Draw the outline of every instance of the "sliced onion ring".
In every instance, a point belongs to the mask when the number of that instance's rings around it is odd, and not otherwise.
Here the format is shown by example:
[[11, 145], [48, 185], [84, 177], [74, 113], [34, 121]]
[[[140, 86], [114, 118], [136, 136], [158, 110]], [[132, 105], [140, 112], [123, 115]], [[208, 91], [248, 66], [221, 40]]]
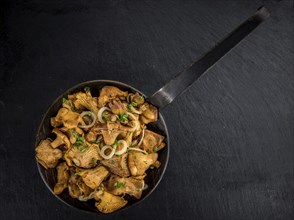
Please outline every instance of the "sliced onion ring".
[[99, 109], [98, 113], [97, 116], [98, 114], [98, 119], [100, 123], [105, 123], [105, 122], [102, 118], [102, 114], [105, 110], [112, 111], [107, 107], [101, 107], [103, 108]]
[[132, 150], [141, 152], [145, 154], [149, 154], [147, 152], [141, 149], [137, 148], [128, 148], [129, 152], [130, 151]]
[[143, 129], [141, 138], [138, 144], [139, 147], [142, 143], [144, 137], [145, 131], [145, 129]]
[[127, 151], [128, 144], [127, 143], [125, 140], [119, 140], [118, 142], [118, 146], [120, 143], [123, 144], [123, 148], [120, 150], [115, 152], [116, 155], [121, 155]]
[[138, 120], [136, 117], [136, 116], [129, 112], [127, 112], [125, 113], [131, 117], [129, 118], [132, 118], [134, 120]]
[[83, 111], [80, 115], [81, 119], [82, 118], [87, 115], [91, 114], [92, 116], [92, 122], [88, 125], [79, 125], [80, 128], [91, 128], [96, 122], [97, 117], [96, 116], [92, 111]]
[[[104, 159], [108, 159], [112, 158], [115, 152], [116, 148], [117, 147], [113, 147], [106, 145], [104, 146], [103, 146], [99, 153], [100, 153], [100, 154]], [[109, 155], [106, 155], [105, 152], [107, 149], [110, 149], [111, 151]]]
[[131, 121], [134, 123], [136, 124], [128, 130], [131, 132], [133, 132], [137, 130], [140, 125], [140, 123], [137, 119], [136, 121]]

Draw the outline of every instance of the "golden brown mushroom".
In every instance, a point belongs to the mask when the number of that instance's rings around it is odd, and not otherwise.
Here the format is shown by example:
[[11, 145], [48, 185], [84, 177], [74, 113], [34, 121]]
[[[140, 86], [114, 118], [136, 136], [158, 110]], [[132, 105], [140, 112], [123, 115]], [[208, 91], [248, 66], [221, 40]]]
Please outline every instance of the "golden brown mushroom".
[[145, 101], [143, 96], [142, 96], [137, 92], [129, 97], [132, 99], [130, 100], [136, 103], [136, 106], [141, 106]]
[[76, 96], [76, 101], [75, 99], [74, 104], [78, 109], [81, 105], [82, 106], [87, 109], [91, 111], [96, 115], [97, 115], [98, 111], [97, 103], [93, 97], [88, 95], [84, 93], [78, 93]]
[[109, 179], [107, 185], [107, 190], [114, 195], [119, 195], [130, 194], [128, 195], [133, 196], [139, 200], [142, 194], [142, 191], [144, 187], [144, 180], [140, 180], [132, 178], [133, 177], [127, 178], [122, 178], [115, 175], [112, 175]]
[[65, 148], [69, 148], [70, 146], [70, 142], [67, 136], [60, 131], [58, 130], [60, 129], [54, 128], [52, 132], [56, 134], [56, 138], [52, 143], [51, 141], [51, 146], [54, 148], [60, 147], [59, 146], [64, 144], [67, 147]]
[[70, 129], [72, 128], [76, 128], [78, 125], [80, 123], [84, 125], [84, 122], [80, 116], [77, 112], [74, 112], [66, 108], [60, 108], [60, 109], [57, 114], [55, 118], [56, 121], [58, 122], [62, 122], [64, 127], [66, 127]]
[[122, 197], [117, 196], [113, 195], [112, 194], [105, 191], [99, 191], [95, 193], [95, 200], [99, 202], [94, 203], [96, 204], [95, 205], [100, 212], [105, 213], [110, 213], [115, 211], [123, 207], [127, 204], [127, 201]]
[[147, 124], [151, 122], [157, 121], [158, 119], [158, 111], [156, 107], [148, 103], [144, 103], [140, 108], [142, 112], [142, 116], [141, 114], [140, 119], [143, 123]]
[[99, 166], [93, 169], [90, 169], [82, 171], [79, 175], [81, 176], [86, 185], [93, 189], [97, 188], [108, 175], [109, 174], [108, 170], [104, 167], [103, 166]]
[[145, 171], [157, 160], [158, 156], [158, 154], [157, 153], [153, 153], [146, 155], [140, 152], [135, 151], [131, 151], [129, 154], [128, 159], [128, 163], [129, 169], [133, 177], [134, 176], [139, 176], [144, 175]]
[[123, 104], [122, 104], [120, 100], [117, 101], [115, 100], [114, 99], [112, 103], [109, 103], [109, 106], [112, 112], [117, 115], [122, 114], [127, 110]]
[[98, 98], [98, 105], [100, 108], [104, 106], [111, 100], [115, 98], [120, 98], [121, 100], [125, 100], [128, 94], [128, 92], [124, 92], [117, 88], [118, 87], [110, 86], [105, 86], [101, 89], [100, 94], [100, 96]]
[[82, 168], [91, 168], [95, 166], [96, 166], [97, 162], [98, 161], [102, 159], [99, 153], [98, 145], [94, 144], [86, 143], [84, 145], [78, 146], [73, 146], [65, 153], [64, 157], [68, 165], [71, 166], [75, 165]]
[[62, 151], [59, 149], [55, 149], [51, 147], [51, 141], [48, 139], [44, 140], [42, 140], [35, 150], [36, 152], [36, 158], [39, 163], [44, 167], [47, 169], [50, 168], [54, 168], [57, 164], [59, 159], [62, 158]]
[[107, 160], [103, 160], [99, 162], [110, 170], [110, 172], [122, 177], [126, 177], [130, 176], [130, 174], [127, 162], [127, 154], [124, 154], [120, 156], [115, 156], [112, 158]]
[[159, 147], [164, 139], [164, 137], [163, 136], [159, 134], [154, 132], [147, 129], [146, 128], [144, 135], [143, 141], [142, 142], [142, 146], [145, 151], [150, 152], [157, 152], [159, 149], [160, 151]]
[[64, 162], [62, 163], [61, 163], [56, 167], [57, 171], [57, 182], [55, 186], [54, 187], [54, 192], [55, 194], [59, 194], [63, 192], [63, 190], [67, 188], [68, 184], [69, 177], [68, 168], [67, 164]]

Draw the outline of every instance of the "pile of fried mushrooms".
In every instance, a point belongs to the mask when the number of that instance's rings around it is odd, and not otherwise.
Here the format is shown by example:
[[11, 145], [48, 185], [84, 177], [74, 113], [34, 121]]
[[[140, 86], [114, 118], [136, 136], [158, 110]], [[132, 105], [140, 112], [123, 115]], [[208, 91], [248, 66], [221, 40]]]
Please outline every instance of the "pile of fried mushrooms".
[[84, 202], [93, 199], [98, 210], [103, 213], [113, 212], [125, 206], [128, 202], [125, 195], [140, 199], [142, 192], [147, 186], [144, 181], [147, 169], [159, 168], [158, 153], [165, 145], [163, 136], [150, 130], [146, 127], [147, 123], [158, 121], [158, 109], [145, 101], [143, 96], [138, 93], [129, 93], [113, 86], [104, 86], [100, 91], [99, 97], [93, 97], [89, 87], [85, 87], [83, 91], [69, 95], [62, 100], [62, 106], [55, 117], [51, 117], [50, 121], [55, 140], [48, 138], [41, 141], [35, 150], [37, 161], [46, 169], [56, 168], [57, 174], [57, 180], [54, 190], [54, 194], [68, 193], [72, 197]]

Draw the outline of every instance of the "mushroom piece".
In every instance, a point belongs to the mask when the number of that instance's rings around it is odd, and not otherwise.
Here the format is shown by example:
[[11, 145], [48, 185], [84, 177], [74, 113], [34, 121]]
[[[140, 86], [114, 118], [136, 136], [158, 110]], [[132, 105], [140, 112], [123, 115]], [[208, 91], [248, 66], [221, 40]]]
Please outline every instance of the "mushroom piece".
[[108, 175], [109, 174], [108, 170], [104, 167], [103, 166], [99, 166], [93, 169], [90, 169], [82, 171], [79, 175], [81, 176], [85, 184], [91, 188], [92, 189], [93, 189], [97, 188]]
[[100, 96], [98, 98], [98, 105], [100, 108], [104, 106], [111, 100], [115, 98], [118, 98], [122, 100], [125, 100], [128, 94], [128, 92], [124, 92], [117, 88], [118, 87], [110, 86], [105, 86], [101, 89], [100, 94]]
[[35, 150], [36, 152], [36, 158], [39, 163], [45, 168], [47, 169], [50, 168], [54, 168], [57, 164], [59, 159], [62, 158], [62, 151], [59, 149], [55, 149], [51, 147], [51, 141], [48, 139], [44, 140], [42, 140]]
[[126, 110], [125, 106], [122, 104], [120, 100], [117, 101], [115, 100], [114, 99], [112, 103], [109, 103], [109, 106], [112, 112], [117, 115], [122, 114], [126, 111]]
[[145, 171], [157, 160], [158, 156], [158, 154], [157, 153], [153, 153], [146, 155], [140, 152], [134, 151], [133, 151], [129, 153], [128, 160], [128, 164], [130, 172], [131, 172], [132, 176], [139, 176], [144, 175]]
[[74, 168], [72, 168], [71, 170], [70, 168], [71, 174], [71, 175], [69, 179], [68, 184], [69, 195], [73, 198], [78, 198], [79, 200], [83, 200], [83, 199], [88, 197], [92, 192], [92, 189], [85, 184], [82, 179], [79, 175], [76, 175], [79, 173], [76, 173]]
[[68, 165], [71, 166], [74, 164], [79, 167], [84, 168], [91, 168], [95, 166], [96, 166], [97, 162], [98, 161], [102, 159], [99, 153], [98, 145], [94, 144], [91, 144], [86, 142], [85, 145], [79, 147], [73, 146], [64, 154], [64, 157]]
[[51, 141], [51, 146], [54, 148], [56, 148], [60, 146], [61, 145], [65, 144], [65, 145], [68, 149], [70, 146], [70, 142], [67, 136], [60, 131], [59, 129], [55, 128], [54, 128], [52, 132], [56, 134], [56, 138], [52, 143]]
[[158, 120], [158, 109], [154, 106], [148, 103], [144, 103], [140, 108], [141, 112], [142, 110], [142, 115], [140, 115], [140, 120], [145, 124], [149, 124], [147, 123], [153, 122]]
[[161, 144], [164, 139], [165, 138], [161, 135], [147, 129], [146, 128], [144, 135], [143, 141], [142, 142], [142, 146], [145, 151], [150, 152], [157, 152], [159, 150], [159, 146], [161, 146]]
[[114, 195], [119, 195], [130, 194], [128, 195], [133, 196], [137, 199], [140, 199], [142, 194], [142, 191], [144, 187], [144, 180], [140, 180], [132, 178], [133, 177], [127, 178], [123, 178], [113, 175], [112, 175], [108, 181], [107, 186], [107, 190]]
[[80, 116], [77, 112], [74, 112], [66, 108], [60, 108], [60, 109], [57, 114], [55, 118], [56, 121], [58, 122], [62, 122], [64, 127], [66, 127], [70, 129], [72, 128], [76, 128], [77, 127], [79, 123], [84, 124], [84, 122]]
[[57, 117], [52, 117], [51, 116], [50, 121], [51, 126], [55, 128], [56, 127], [58, 127], [62, 125], [62, 122], [61, 121], [57, 121], [56, 118]]
[[101, 134], [102, 134], [104, 141], [106, 145], [110, 145], [114, 144], [114, 143], [116, 139], [119, 135], [120, 134], [123, 132], [119, 130], [120, 125], [115, 123], [108, 122], [107, 125], [107, 130], [101, 130]]
[[67, 188], [68, 184], [69, 177], [68, 168], [67, 164], [64, 162], [62, 163], [61, 163], [56, 167], [57, 171], [57, 182], [55, 186], [54, 187], [54, 194], [58, 194], [57, 195], [63, 192], [63, 190]]
[[136, 103], [138, 105], [136, 106], [141, 106], [145, 101], [143, 96], [142, 96], [137, 92], [129, 97], [132, 99], [130, 100]]
[[127, 204], [127, 200], [126, 200], [122, 197], [117, 196], [113, 195], [112, 194], [105, 191], [100, 191], [102, 190], [95, 192], [95, 200], [99, 202], [94, 203], [96, 204], [95, 205], [100, 212], [105, 213], [110, 213], [115, 211], [123, 207]]
[[82, 136], [84, 135], [84, 134], [83, 130], [78, 127], [77, 127], [73, 129], [68, 129], [67, 127], [63, 127], [59, 129], [61, 132], [65, 132], [67, 135], [71, 144], [74, 144], [77, 140], [76, 136], [72, 133], [75, 132], [79, 135]]
[[122, 177], [126, 177], [130, 176], [130, 173], [127, 162], [127, 154], [124, 154], [120, 156], [115, 156], [112, 158], [107, 160], [103, 160], [99, 162], [110, 170], [110, 172]]
[[83, 93], [78, 93], [76, 96], [76, 101], [75, 99], [74, 104], [78, 109], [81, 105], [82, 106], [87, 109], [91, 111], [96, 115], [97, 115], [98, 111], [97, 103], [93, 97], [91, 95]]

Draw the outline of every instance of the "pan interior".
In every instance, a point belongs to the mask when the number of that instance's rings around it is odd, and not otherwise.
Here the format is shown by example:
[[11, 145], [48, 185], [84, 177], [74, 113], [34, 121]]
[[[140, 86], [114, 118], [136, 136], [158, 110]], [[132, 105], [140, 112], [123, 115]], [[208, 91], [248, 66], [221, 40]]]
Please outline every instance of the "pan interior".
[[[86, 87], [89, 87], [93, 96], [98, 96], [100, 90], [103, 86], [110, 85], [115, 86], [125, 91], [132, 92], [138, 92], [146, 98], [144, 94], [138, 90], [126, 84], [115, 81], [105, 80], [95, 80], [82, 83], [71, 88], [64, 93], [55, 100], [44, 115], [38, 130], [36, 139], [35, 148], [41, 140], [51, 136], [54, 140], [54, 137], [51, 132], [52, 130], [50, 123], [50, 118], [56, 115], [58, 111], [62, 105], [62, 98], [68, 95], [76, 92], [81, 91]], [[143, 191], [142, 196], [140, 200], [135, 199], [131, 197], [124, 197], [128, 200], [128, 204], [124, 207], [116, 212], [126, 209], [138, 203], [148, 197], [156, 187], [160, 181], [163, 175], [166, 168], [169, 156], [169, 138], [167, 128], [164, 120], [161, 114], [159, 112], [159, 119], [157, 122], [148, 124], [147, 128], [160, 134], [165, 137], [166, 147], [162, 149], [159, 153], [158, 159], [161, 163], [160, 169], [146, 170], [147, 175], [144, 182], [148, 185], [147, 189]], [[53, 192], [54, 185], [56, 184], [56, 168], [47, 170], [37, 162], [38, 169], [41, 176], [46, 185], [51, 192], [58, 198], [63, 202], [70, 206], [75, 207], [82, 210], [99, 213], [94, 205], [95, 201], [90, 200], [86, 202], [82, 202], [69, 196], [68, 189], [64, 190], [64, 192], [59, 195], [55, 195]]]

